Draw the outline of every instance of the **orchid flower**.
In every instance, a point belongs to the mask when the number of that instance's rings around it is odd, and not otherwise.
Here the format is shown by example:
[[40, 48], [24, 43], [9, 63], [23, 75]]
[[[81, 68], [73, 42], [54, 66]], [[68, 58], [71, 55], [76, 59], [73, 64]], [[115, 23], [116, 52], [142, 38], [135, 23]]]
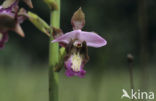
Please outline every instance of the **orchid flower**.
[[2, 48], [3, 47], [5, 42], [7, 42], [8, 38], [8, 31], [12, 31], [10, 30], [14, 31], [21, 36], [24, 37], [24, 33], [20, 25], [20, 23], [22, 23], [25, 19], [27, 17], [25, 17], [19, 14], [25, 13], [27, 12], [23, 9], [21, 9], [19, 10], [18, 4], [19, 0], [9, 0], [11, 1], [6, 0], [2, 5], [1, 7], [0, 5], [0, 23], [1, 21], [0, 26], [0, 48]]
[[87, 46], [98, 48], [106, 45], [107, 43], [107, 41], [103, 38], [94, 32], [89, 32], [80, 30], [84, 27], [85, 23], [85, 16], [83, 12], [80, 7], [74, 14], [72, 18], [71, 22], [73, 26], [73, 31], [69, 32], [66, 33], [57, 37], [52, 41], [53, 43], [57, 42], [61, 44], [62, 46], [62, 42], [65, 46], [66, 50], [65, 62], [64, 62], [66, 70], [65, 74], [69, 77], [74, 76], [84, 77], [84, 76], [86, 73], [85, 69], [84, 71], [84, 66], [87, 62], [89, 59], [88, 55], [88, 51]]

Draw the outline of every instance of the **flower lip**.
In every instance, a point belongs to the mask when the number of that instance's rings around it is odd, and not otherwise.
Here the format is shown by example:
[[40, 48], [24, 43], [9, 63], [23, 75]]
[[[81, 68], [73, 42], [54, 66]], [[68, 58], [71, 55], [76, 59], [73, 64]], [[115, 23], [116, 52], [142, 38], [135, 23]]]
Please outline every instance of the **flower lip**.
[[85, 70], [81, 70], [80, 72], [73, 72], [73, 70], [67, 69], [65, 73], [66, 75], [66, 76], [70, 77], [75, 76], [80, 76], [78, 77], [83, 78], [85, 76], [86, 72]]
[[66, 47], [66, 55], [64, 60], [65, 60], [64, 64], [65, 64], [66, 71], [66, 75], [69, 77], [74, 76], [84, 77], [84, 76], [86, 73], [87, 72], [83, 69], [85, 64], [87, 63], [89, 59], [88, 54], [88, 50], [86, 44], [86, 42], [85, 41], [81, 43], [82, 46], [81, 47], [77, 47], [77, 44], [75, 47], [74, 43], [78, 40], [71, 40], [67, 46]]
[[107, 43], [107, 41], [97, 34], [93, 32], [88, 32], [79, 30], [75, 30], [70, 32], [69, 32], [59, 37], [52, 41], [53, 42], [62, 42], [67, 44], [71, 41], [69, 40], [79, 40], [81, 42], [86, 41], [87, 45], [88, 46], [97, 48], [100, 47], [105, 46]]
[[84, 63], [82, 62], [83, 60], [79, 53], [75, 53], [71, 55], [70, 58], [67, 59], [65, 63], [66, 70], [66, 74], [68, 77], [75, 76], [83, 77], [85, 75], [86, 71], [84, 69], [83, 71]]

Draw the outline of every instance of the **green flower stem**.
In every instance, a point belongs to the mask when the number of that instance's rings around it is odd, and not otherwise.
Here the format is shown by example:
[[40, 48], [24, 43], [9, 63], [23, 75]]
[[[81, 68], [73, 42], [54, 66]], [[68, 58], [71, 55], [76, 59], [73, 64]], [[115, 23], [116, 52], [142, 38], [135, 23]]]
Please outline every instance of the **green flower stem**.
[[[58, 101], [58, 74], [55, 72], [54, 71], [55, 66], [59, 61], [59, 48], [58, 43], [51, 43], [51, 42], [53, 39], [52, 35], [50, 38], [49, 54], [49, 101]], [[60, 0], [54, 0], [54, 3], [55, 1], [58, 7], [58, 10], [55, 10], [51, 11], [51, 18], [50, 16], [51, 23], [50, 21], [52, 27], [59, 28], [60, 26]]]

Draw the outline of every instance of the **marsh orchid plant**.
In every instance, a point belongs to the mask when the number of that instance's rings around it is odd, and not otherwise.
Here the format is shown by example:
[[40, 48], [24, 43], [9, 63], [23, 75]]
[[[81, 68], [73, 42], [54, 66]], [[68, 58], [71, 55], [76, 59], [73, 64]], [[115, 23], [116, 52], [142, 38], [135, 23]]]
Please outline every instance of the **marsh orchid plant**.
[[50, 25], [47, 23], [41, 18], [36, 14], [31, 12], [24, 9], [19, 6], [19, 2], [23, 2], [27, 4], [30, 8], [34, 8], [33, 7], [31, 0], [4, 0], [3, 4], [1, 5], [0, 6], [0, 49], [2, 49], [7, 41], [8, 39], [8, 35], [9, 31], [14, 31], [21, 36], [24, 37], [25, 35], [20, 25], [22, 23], [27, 19], [38, 29], [49, 37], [50, 37], [49, 52], [49, 101], [58, 101], [58, 76], [56, 71], [58, 71], [63, 67], [63, 63], [66, 70], [65, 74], [69, 77], [74, 76], [84, 77], [86, 73], [84, 69], [85, 64], [87, 63], [89, 59], [88, 52], [88, 47], [93, 47], [98, 48], [106, 45], [107, 41], [96, 33], [92, 32], [82, 31], [83, 26], [84, 28], [85, 22], [85, 15], [82, 10], [81, 8], [76, 11], [73, 16], [71, 20], [71, 23], [73, 27], [73, 31], [68, 32], [64, 34], [60, 28], [60, 0], [43, 0], [47, 5], [49, 7], [50, 13]]

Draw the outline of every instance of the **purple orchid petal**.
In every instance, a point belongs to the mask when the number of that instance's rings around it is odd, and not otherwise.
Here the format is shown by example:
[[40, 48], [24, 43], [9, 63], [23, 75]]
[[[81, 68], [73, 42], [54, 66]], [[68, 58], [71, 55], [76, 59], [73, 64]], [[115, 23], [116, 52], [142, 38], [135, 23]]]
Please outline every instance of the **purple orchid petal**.
[[[79, 56], [78, 58], [75, 59], [77, 60], [79, 58], [80, 59], [80, 63], [76, 62], [75, 64], [75, 60], [72, 58], [76, 58], [73, 56], [72, 56], [65, 61], [66, 73], [65, 71], [66, 76], [70, 77], [73, 76], [78, 76], [82, 78], [82, 76], [83, 78], [86, 73], [86, 72], [87, 71], [83, 70], [84, 64], [82, 58], [81, 60]], [[78, 66], [79, 67], [74, 67], [74, 66]]]
[[26, 13], [26, 10], [21, 8], [22, 9], [18, 10], [18, 6], [17, 3], [18, 5], [18, 0], [15, 0], [15, 1], [10, 7], [6, 8], [2, 8], [2, 6], [0, 6], [0, 23], [1, 21], [0, 26], [0, 32], [7, 32], [11, 30], [15, 31], [16, 32], [23, 37], [24, 36], [23, 32], [20, 27], [19, 24], [23, 22], [26, 18], [26, 17], [21, 14]]
[[0, 15], [7, 15], [13, 17], [15, 17], [16, 13], [18, 10], [18, 4], [17, 6], [18, 2], [17, 0], [16, 0], [12, 3], [14, 4], [9, 5], [9, 7], [5, 8], [2, 7], [4, 6], [0, 6]]
[[72, 40], [77, 39], [79, 35], [80, 32], [81, 34], [81, 30], [75, 30], [70, 32], [69, 32], [59, 37], [52, 41], [53, 42], [62, 42], [67, 44]]
[[5, 0], [3, 4], [5, 5], [1, 6], [0, 7], [0, 36], [1, 34], [0, 39], [0, 48], [4, 47], [5, 42], [9, 41], [8, 40], [8, 32], [11, 31], [9, 30], [14, 31], [23, 37], [24, 37], [24, 34], [19, 24], [23, 22], [26, 18], [26, 17], [21, 14], [18, 13], [25, 13], [27, 12], [23, 9], [22, 8], [19, 12], [19, 8], [18, 4], [19, 0], [15, 0], [13, 1], [12, 1], [8, 3], [8, 1], [5, 2]]
[[0, 15], [5, 15], [3, 14], [8, 15], [14, 17], [15, 15], [16, 14], [12, 13], [13, 12], [9, 9], [10, 10], [6, 9], [0, 9]]
[[87, 71], [83, 70], [79, 72], [74, 72], [73, 70], [69, 69], [67, 69], [65, 73], [66, 75], [66, 76], [70, 77], [75, 76], [80, 76], [78, 77], [83, 78], [85, 76], [86, 72]]
[[87, 45], [88, 46], [97, 48], [100, 47], [105, 46], [107, 43], [107, 41], [97, 34], [93, 32], [88, 32], [82, 31], [79, 36], [79, 40], [84, 41], [86, 41]]
[[[5, 2], [5, 0], [3, 4], [4, 4], [3, 6], [0, 6], [0, 14], [2, 12], [4, 13], [4, 12], [11, 13], [13, 11], [17, 10], [18, 7], [18, 0], [15, 0], [8, 3], [8, 1]], [[4, 5], [6, 6], [3, 8]], [[6, 5], [5, 5], [6, 4]]]
[[63, 35], [58, 38], [57, 38], [51, 42], [62, 42], [68, 44], [72, 38], [72, 40], [77, 40], [82, 41], [80, 42], [86, 41], [87, 45], [87, 46], [96, 47], [96, 48], [104, 46], [107, 44], [107, 41], [97, 34], [93, 32], [87, 32], [79, 30], [76, 30], [69, 32]]

